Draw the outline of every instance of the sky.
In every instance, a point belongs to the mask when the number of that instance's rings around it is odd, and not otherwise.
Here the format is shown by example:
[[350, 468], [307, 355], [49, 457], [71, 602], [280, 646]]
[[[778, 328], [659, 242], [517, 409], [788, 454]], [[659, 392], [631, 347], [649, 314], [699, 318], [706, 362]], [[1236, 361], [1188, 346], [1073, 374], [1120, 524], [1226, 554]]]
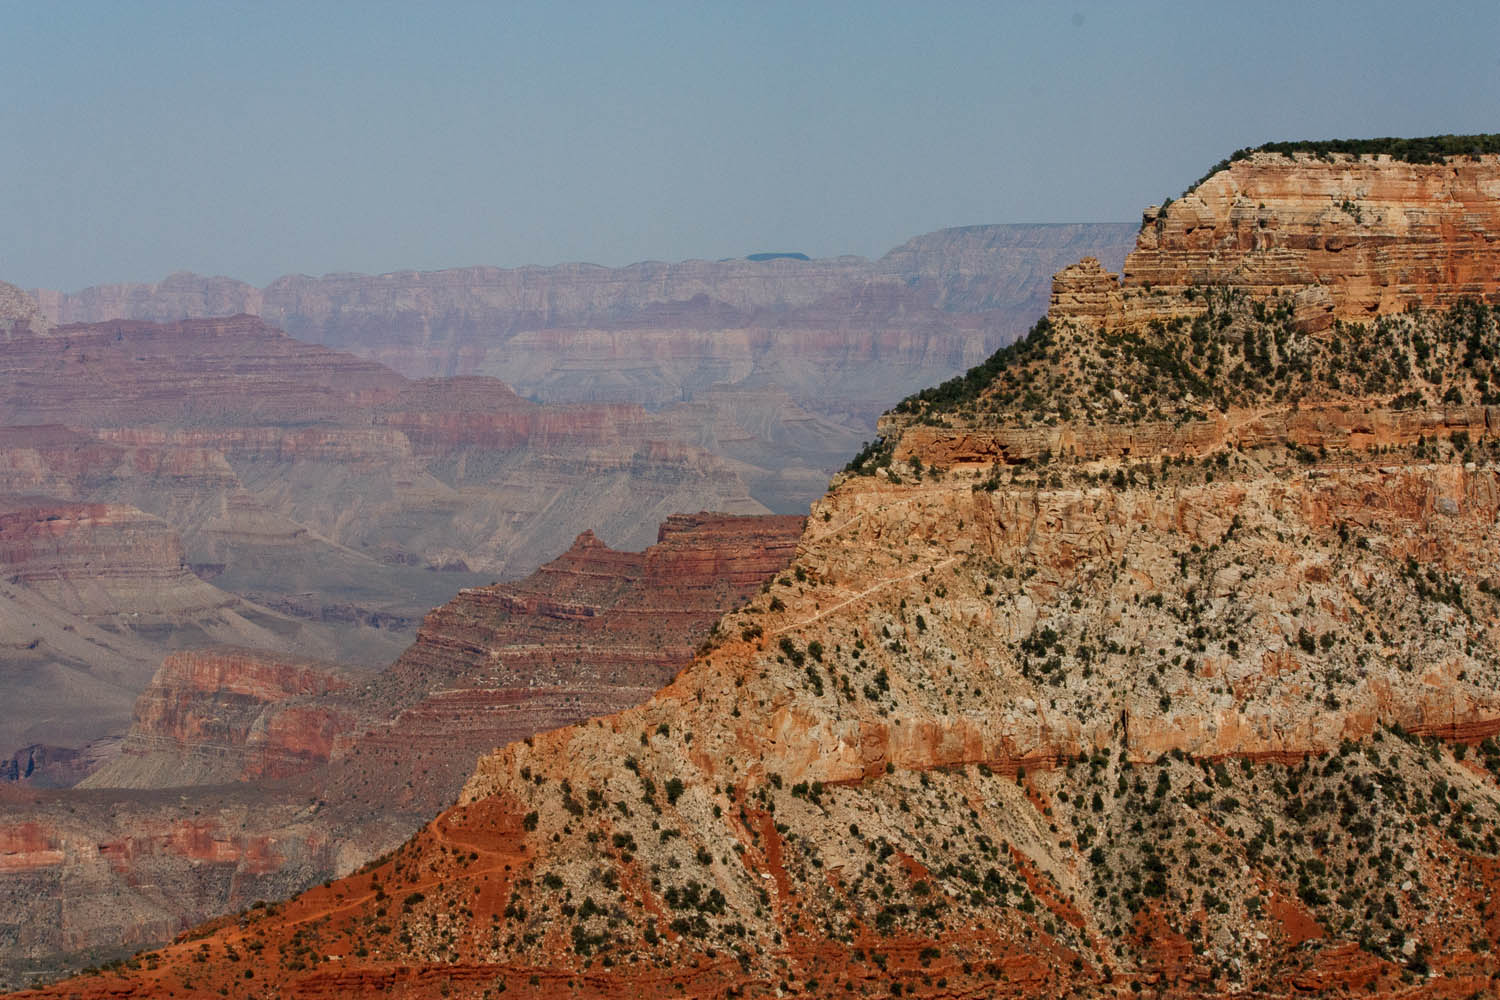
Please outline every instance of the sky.
[[1500, 131], [1500, 3], [1339, 3], [979, 2], [534, 3], [190, 2], [0, 2], [0, 281], [72, 291], [96, 283], [157, 280], [176, 269], [266, 283], [280, 275], [587, 261], [606, 265], [778, 251], [877, 256], [914, 235], [950, 226], [1005, 222], [1133, 221], [1145, 205], [1176, 195], [1234, 149], [1272, 140]]

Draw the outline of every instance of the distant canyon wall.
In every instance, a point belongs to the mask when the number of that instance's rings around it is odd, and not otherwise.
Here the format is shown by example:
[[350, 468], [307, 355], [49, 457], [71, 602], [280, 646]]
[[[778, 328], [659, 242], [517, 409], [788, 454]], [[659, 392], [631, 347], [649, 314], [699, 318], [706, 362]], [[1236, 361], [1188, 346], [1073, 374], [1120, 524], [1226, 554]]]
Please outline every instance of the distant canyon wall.
[[[423, 614], [459, 589], [530, 572], [586, 529], [617, 545], [640, 549], [655, 540], [657, 523], [684, 509], [763, 514], [747, 479], [794, 498], [821, 488], [828, 473], [775, 458], [783, 440], [806, 439], [809, 449], [829, 435], [823, 425], [785, 405], [763, 420], [764, 405], [726, 404], [712, 421], [650, 413], [635, 404], [541, 405], [522, 398], [493, 378], [411, 380], [377, 363], [297, 340], [248, 315], [160, 323], [125, 320], [51, 327], [21, 292], [0, 283], [0, 697], [27, 708], [0, 718], [0, 770], [33, 776], [67, 749], [123, 732], [133, 702], [167, 652], [188, 646], [221, 643], [374, 667], [396, 657]], [[721, 439], [767, 466], [716, 455]]]
[[166, 322], [248, 312], [299, 338], [351, 351], [413, 377], [483, 374], [501, 378], [526, 396], [551, 401], [620, 401], [663, 407], [719, 386], [775, 384], [816, 414], [854, 417], [865, 424], [900, 395], [975, 363], [1026, 328], [1046, 307], [1052, 273], [1086, 254], [1117, 268], [1134, 242], [1136, 227], [1128, 224], [976, 225], [916, 237], [877, 260], [859, 258], [645, 262], [615, 269], [581, 263], [512, 269], [476, 267], [440, 271], [281, 277], [262, 289], [227, 278], [177, 273], [158, 283], [99, 286], [71, 294], [37, 290], [42, 313], [53, 323], [95, 322], [124, 318]]

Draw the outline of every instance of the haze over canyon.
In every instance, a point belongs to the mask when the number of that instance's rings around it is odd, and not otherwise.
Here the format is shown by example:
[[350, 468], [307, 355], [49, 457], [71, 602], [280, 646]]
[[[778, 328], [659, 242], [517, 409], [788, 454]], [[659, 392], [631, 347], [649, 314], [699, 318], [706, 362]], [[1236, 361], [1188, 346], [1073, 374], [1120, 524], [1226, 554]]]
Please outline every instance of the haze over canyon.
[[[1084, 251], [1121, 259], [1131, 226], [978, 226], [916, 238], [879, 261], [781, 258], [608, 268], [582, 266], [281, 280], [266, 289], [178, 274], [157, 285], [31, 296], [1, 285], [0, 533], [3, 694], [29, 709], [0, 718], [0, 781], [14, 785], [1, 817], [12, 917], [0, 930], [7, 976], [54, 972], [162, 939], [200, 919], [345, 872], [398, 842], [453, 798], [480, 752], [538, 730], [629, 706], [665, 682], [710, 625], [791, 556], [763, 556], [803, 515], [892, 398], [969, 364], [1012, 336], [1045, 297], [1049, 270]], [[494, 615], [530, 606], [541, 618], [604, 628], [612, 644], [539, 675], [519, 666], [476, 674], [489, 652], [538, 641], [501, 630]], [[493, 582], [599, 555], [599, 590], [471, 605]], [[642, 572], [629, 553], [650, 546], [645, 582], [655, 624], [640, 652], [604, 612]], [[446, 656], [477, 659], [472, 670], [418, 656], [444, 630], [443, 604], [487, 630]], [[395, 753], [382, 777], [409, 791], [377, 806], [366, 789], [377, 744]], [[652, 575], [653, 551], [700, 551], [673, 576]], [[603, 670], [645, 655], [655, 672]], [[325, 776], [362, 757], [361, 779]], [[520, 397], [493, 372], [513, 377], [538, 399]], [[570, 577], [542, 570], [543, 592]]]
[[[172, 655], [138, 701], [122, 751], [72, 790], [12, 790], [0, 885], [15, 912], [13, 970], [54, 968], [127, 932], [111, 913], [158, 911], [142, 942], [213, 908], [246, 907], [115, 965], [27, 996], [891, 996], [1483, 996], [1500, 981], [1494, 896], [1500, 864], [1500, 608], [1496, 407], [1500, 407], [1500, 139], [1485, 137], [1275, 146], [1236, 154], [1176, 201], [1147, 209], [1122, 269], [1090, 252], [1058, 269], [1042, 316], [1021, 340], [886, 407], [875, 435], [800, 517], [668, 517], [643, 555], [619, 552], [588, 532], [525, 581], [467, 588], [427, 617], [415, 643], [387, 670], [359, 677], [328, 663], [243, 651]], [[398, 429], [441, 470], [483, 464], [445, 432], [449, 391], [332, 352], [306, 354], [298, 370], [345, 364], [339, 409], [360, 414], [363, 429]], [[63, 328], [62, 363], [17, 365], [28, 385], [113, 358], [107, 344], [265, 328], [245, 319]], [[548, 411], [470, 374], [471, 413]], [[149, 885], [196, 878], [195, 910], [173, 914]], [[248, 885], [286, 888], [361, 867], [278, 903], [247, 905]], [[83, 801], [111, 802], [108, 829], [66, 812]], [[854, 392], [818, 415], [858, 419]], [[670, 422], [674, 404], [658, 398], [639, 419]], [[733, 457], [702, 448], [704, 473]]]

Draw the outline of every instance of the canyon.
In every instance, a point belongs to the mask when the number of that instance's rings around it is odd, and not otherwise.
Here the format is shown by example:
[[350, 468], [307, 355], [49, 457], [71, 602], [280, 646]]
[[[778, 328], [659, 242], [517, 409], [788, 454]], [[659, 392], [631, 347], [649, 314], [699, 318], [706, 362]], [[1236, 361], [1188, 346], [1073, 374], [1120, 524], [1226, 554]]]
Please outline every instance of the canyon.
[[[391, 660], [411, 638], [423, 614], [461, 588], [526, 575], [587, 529], [615, 547], [639, 549], [651, 543], [657, 523], [679, 511], [804, 513], [889, 400], [967, 364], [1019, 330], [1017, 318], [1045, 299], [1045, 275], [1081, 249], [1120, 260], [1130, 226], [973, 227], [916, 237], [875, 263], [864, 259], [700, 261], [609, 269], [584, 265], [282, 279], [263, 291], [229, 280], [175, 275], [157, 285], [111, 286], [70, 295], [0, 286], [0, 494], [31, 502], [106, 504], [156, 517], [181, 545], [183, 567], [213, 587], [210, 604], [242, 603], [235, 628], [207, 629], [165, 610], [142, 622], [125, 602], [73, 614], [122, 614], [136, 645], [60, 633], [81, 624], [17, 611], [0, 674], [4, 694], [34, 698], [45, 713], [0, 729], [1, 778], [52, 784], [78, 777], [103, 759], [128, 724], [130, 704], [167, 651], [213, 641], [373, 668]], [[140, 552], [141, 590], [156, 556]], [[127, 588], [130, 559], [112, 569]]]
[[192, 573], [181, 538], [161, 519], [129, 505], [0, 495], [0, 692], [9, 704], [26, 707], [0, 716], [0, 747], [6, 747], [9, 761], [0, 765], [0, 778], [36, 784], [70, 784], [113, 754], [135, 699], [169, 650], [209, 643], [232, 643], [268, 649], [292, 645], [332, 657], [386, 654], [381, 632], [374, 641], [307, 618], [282, 614], [217, 587]]
[[[0, 825], [11, 839], [5, 977], [53, 971], [156, 941], [256, 896], [275, 898], [356, 867], [450, 803], [479, 753], [546, 728], [621, 709], [648, 696], [685, 662], [705, 626], [791, 557], [763, 534], [675, 511], [804, 512], [889, 399], [979, 358], [1040, 301], [1055, 260], [1086, 250], [1119, 260], [1129, 226], [975, 227], [916, 238], [879, 262], [772, 260], [456, 272], [280, 280], [265, 296], [232, 281], [176, 275], [157, 286], [32, 296], [0, 284], [0, 578], [0, 694], [29, 709], [0, 721]], [[601, 631], [568, 660], [511, 652], [521, 641], [504, 624], [519, 614]], [[653, 629], [587, 609], [631, 598], [566, 583], [580, 579], [672, 597], [650, 611]], [[521, 655], [519, 682], [477, 681], [465, 655]], [[432, 651], [444, 630], [471, 633], [461, 650]], [[522, 577], [541, 564], [544, 590], [532, 595]], [[558, 604], [552, 586], [572, 586], [574, 604]], [[491, 594], [488, 584], [505, 578], [522, 590]], [[584, 530], [561, 563], [543, 563]], [[767, 520], [777, 536], [799, 519]], [[400, 774], [386, 802], [371, 797]], [[492, 375], [512, 377], [535, 403]]]
[[[876, 260], [857, 258], [645, 262], [618, 268], [581, 264], [506, 269], [482, 267], [375, 275], [285, 276], [262, 288], [221, 277], [175, 274], [158, 283], [100, 286], [71, 294], [37, 289], [41, 311], [54, 323], [136, 319], [167, 322], [193, 317], [253, 314], [299, 338], [377, 361], [410, 377], [488, 375], [501, 379], [525, 396], [548, 402], [630, 402], [658, 409], [731, 387], [744, 394], [774, 387], [815, 416], [862, 431], [896, 398], [969, 366], [1021, 333], [1046, 304], [1052, 272], [1089, 253], [1116, 267], [1135, 240], [1134, 225], [1098, 224], [970, 226], [917, 236]], [[820, 493], [827, 480], [799, 500], [802, 509]], [[800, 454], [783, 446], [783, 463]]]
[[[1290, 996], [1466, 997], [1492, 994], [1500, 977], [1494, 898], [1500, 866], [1500, 667], [1496, 521], [1500, 516], [1500, 440], [1495, 436], [1500, 277], [1482, 261], [1495, 242], [1464, 235], [1493, 211], [1500, 156], [1428, 161], [1261, 151], [1219, 169], [1197, 190], [1283, 190], [1272, 233], [1317, 224], [1318, 239], [1380, 249], [1325, 258], [1271, 241], [1243, 248], [1223, 226], [1206, 253], [1198, 229], [1146, 226], [1118, 281], [1096, 262], [1058, 276], [1053, 309], [1026, 337], [962, 375], [903, 400], [810, 512], [789, 565], [718, 622], [687, 665], [645, 703], [510, 743], [480, 758], [457, 800], [396, 850], [342, 879], [205, 924], [164, 947], [25, 996], [640, 996]], [[1380, 211], [1326, 211], [1327, 193], [1351, 175], [1386, 193]], [[1440, 192], [1467, 173], [1489, 200], [1456, 209]], [[1175, 260], [1198, 261], [1178, 285], [1143, 284]], [[1454, 237], [1438, 246], [1418, 217]], [[39, 859], [58, 849], [32, 837]]]
[[500, 745], [637, 703], [673, 678], [724, 612], [746, 600], [792, 559], [804, 519], [791, 516], [674, 515], [660, 526], [658, 541], [641, 552], [615, 551], [586, 531], [568, 551], [521, 581], [466, 589], [427, 615], [414, 643], [387, 668], [374, 674], [264, 651], [219, 647], [171, 653], [136, 702], [133, 724], [114, 756], [71, 789], [0, 789], [0, 970], [9, 986], [156, 944], [209, 917], [291, 893], [356, 868], [397, 845], [455, 799], [480, 756]]
[[522, 399], [494, 379], [410, 380], [376, 364], [295, 340], [251, 317], [51, 327], [19, 312], [5, 333], [0, 370], [0, 492], [6, 539], [0, 550], [7, 628], [0, 690], [15, 703], [28, 699], [38, 710], [0, 723], [0, 749], [39, 744], [67, 748], [124, 732], [132, 702], [168, 650], [207, 643], [227, 643], [333, 660], [368, 669], [388, 662], [408, 643], [423, 614], [461, 588], [528, 572], [586, 528], [619, 545], [641, 547], [653, 540], [656, 523], [681, 510], [763, 513], [734, 466], [686, 440], [669, 422], [624, 403], [545, 406]]

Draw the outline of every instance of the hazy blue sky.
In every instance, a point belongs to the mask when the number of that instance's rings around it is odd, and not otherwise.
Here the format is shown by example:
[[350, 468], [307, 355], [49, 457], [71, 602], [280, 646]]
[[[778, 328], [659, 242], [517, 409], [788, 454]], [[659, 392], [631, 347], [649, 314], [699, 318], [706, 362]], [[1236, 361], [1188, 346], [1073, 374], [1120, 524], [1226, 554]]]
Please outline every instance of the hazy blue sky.
[[877, 255], [910, 236], [942, 227], [987, 222], [1133, 220], [1143, 205], [1177, 193], [1232, 149], [1273, 139], [1500, 131], [1500, 3], [959, 3], [264, 3], [0, 2], [0, 280], [72, 290], [96, 282], [156, 279], [177, 268], [265, 282], [279, 274], [587, 261], [609, 264], [778, 250]]

